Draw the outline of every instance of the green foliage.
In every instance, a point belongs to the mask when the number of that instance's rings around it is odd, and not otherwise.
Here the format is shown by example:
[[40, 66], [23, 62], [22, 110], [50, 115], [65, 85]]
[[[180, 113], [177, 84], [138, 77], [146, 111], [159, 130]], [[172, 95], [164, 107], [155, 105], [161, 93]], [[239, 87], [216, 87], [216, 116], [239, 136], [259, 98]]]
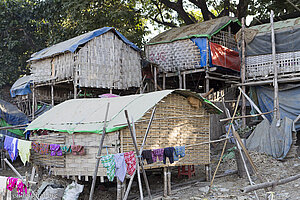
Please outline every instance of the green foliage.
[[112, 0], [20, 0], [0, 0], [0, 69], [0, 87], [13, 84], [22, 74], [29, 72], [28, 66], [26, 62], [30, 57], [31, 54], [46, 47], [71, 38], [89, 31], [97, 29], [106, 26], [114, 27], [117, 29], [131, 41], [140, 46], [144, 43], [143, 37], [146, 33], [143, 19], [140, 10], [136, 9], [136, 1]]

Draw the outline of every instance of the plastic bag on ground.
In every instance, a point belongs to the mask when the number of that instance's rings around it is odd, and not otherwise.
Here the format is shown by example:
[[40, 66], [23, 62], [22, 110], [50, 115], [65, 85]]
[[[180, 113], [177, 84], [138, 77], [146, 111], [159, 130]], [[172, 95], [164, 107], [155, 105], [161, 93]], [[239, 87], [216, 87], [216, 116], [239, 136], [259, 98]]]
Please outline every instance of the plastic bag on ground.
[[84, 185], [81, 185], [75, 182], [72, 182], [71, 184], [66, 187], [68, 188], [66, 188], [62, 199], [65, 200], [77, 200], [81, 192], [83, 191]]

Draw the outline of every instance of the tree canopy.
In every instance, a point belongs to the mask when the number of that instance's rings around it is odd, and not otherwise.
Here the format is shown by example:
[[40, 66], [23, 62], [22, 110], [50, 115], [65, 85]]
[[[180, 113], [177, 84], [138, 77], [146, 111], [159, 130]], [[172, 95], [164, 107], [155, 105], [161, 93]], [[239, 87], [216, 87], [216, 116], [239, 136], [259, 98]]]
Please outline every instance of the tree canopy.
[[167, 28], [190, 24], [205, 20], [227, 15], [233, 15], [239, 18], [249, 15], [256, 15], [256, 19], [258, 20], [268, 17], [270, 9], [274, 9], [275, 15], [279, 16], [298, 11], [300, 2], [297, 0], [257, 0], [253, 1], [247, 0], [145, 0], [0, 0], [0, 88], [4, 85], [12, 85], [20, 75], [29, 72], [29, 67], [26, 62], [30, 57], [31, 54], [44, 48], [89, 31], [106, 26], [115, 27], [131, 41], [141, 47], [145, 41], [144, 37], [148, 32], [146, 25], [147, 21], [151, 23], [153, 27], [160, 26]]
[[146, 32], [144, 25], [144, 19], [140, 10], [136, 8], [136, 2], [132, 1], [114, 0], [17, 0], [0, 0], [0, 64], [1, 68], [0, 73], [0, 87], [13, 84], [19, 77], [22, 74], [28, 73], [29, 67], [26, 62], [30, 57], [31, 54], [44, 48], [84, 33], [93, 30], [106, 26], [115, 27], [126, 37], [137, 45], [141, 46], [143, 42], [143, 37]]

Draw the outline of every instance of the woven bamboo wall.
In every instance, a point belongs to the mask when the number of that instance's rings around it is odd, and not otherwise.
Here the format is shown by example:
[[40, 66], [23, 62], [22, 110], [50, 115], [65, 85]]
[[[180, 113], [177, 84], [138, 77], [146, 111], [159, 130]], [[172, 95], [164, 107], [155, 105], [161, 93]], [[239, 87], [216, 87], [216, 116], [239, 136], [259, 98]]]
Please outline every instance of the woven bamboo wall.
[[148, 59], [152, 62], [157, 64], [161, 67], [167, 72], [174, 72], [179, 70], [177, 69], [183, 70], [199, 68], [200, 66], [199, 61], [200, 63], [200, 51], [196, 45], [189, 39], [181, 40], [170, 43], [165, 43], [146, 46], [146, 55]]
[[[266, 54], [268, 55], [250, 56], [246, 57], [246, 71], [247, 77], [246, 77], [248, 81], [253, 80], [265, 79], [272, 78], [274, 73], [273, 70], [274, 70], [272, 56], [271, 54]], [[296, 51], [298, 52], [277, 53], [276, 55], [276, 59], [278, 68], [278, 74], [280, 75], [292, 73], [299, 73], [300, 71], [300, 51]]]
[[37, 78], [37, 82], [43, 82], [55, 77], [56, 81], [67, 80], [74, 78], [74, 69], [76, 70], [77, 74], [78, 85], [81, 87], [102, 88], [126, 89], [130, 87], [139, 87], [141, 80], [141, 58], [140, 53], [135, 50], [121, 40], [112, 32], [108, 32], [95, 38], [88, 42], [75, 53], [66, 53], [55, 56], [51, 58], [34, 61], [31, 62], [31, 72]]
[[[158, 103], [154, 121], [151, 127], [144, 150], [179, 146], [196, 144], [203, 142], [208, 142], [210, 135], [209, 131], [210, 127], [209, 120], [209, 114], [205, 111], [203, 107], [197, 108], [192, 107], [188, 102], [186, 98], [178, 94], [171, 94]], [[200, 145], [186, 148], [186, 156], [178, 161], [170, 165], [168, 159], [167, 165], [170, 166], [210, 164], [210, 151], [209, 144]], [[136, 128], [136, 134], [138, 146], [140, 147], [151, 115], [152, 110], [149, 110], [140, 121], [135, 124]], [[134, 150], [131, 137], [128, 128], [126, 128], [121, 130], [121, 152], [125, 152]], [[156, 168], [166, 166], [161, 162], [157, 162], [150, 165], [145, 164], [145, 169]]]
[[[50, 150], [48, 155], [42, 155], [38, 153], [37, 153], [33, 150], [31, 150], [31, 154], [30, 158], [32, 163], [45, 167], [57, 167], [61, 168], [65, 167], [65, 156], [54, 156], [56, 157], [50, 156]], [[58, 134], [52, 134], [48, 135], [36, 136], [30, 138], [31, 141], [35, 141], [40, 143], [55, 144], [61, 144], [61, 145], [65, 144], [66, 137], [64, 136], [66, 135]]]
[[[100, 142], [101, 134], [91, 133], [74, 133], [74, 141], [75, 145], [83, 145], [87, 154], [83, 156], [68, 154], [64, 156], [57, 156], [53, 157], [49, 155], [43, 155], [37, 154], [33, 150], [31, 158], [32, 162], [38, 165], [52, 167], [52, 171], [54, 175], [71, 176], [92, 176], [96, 165], [96, 155], [98, 152]], [[35, 141], [52, 144], [50, 143], [72, 145], [73, 143], [72, 135], [67, 133], [59, 133], [59, 137], [64, 139], [63, 140], [53, 139], [57, 138], [57, 134], [52, 134], [45, 136], [32, 137], [31, 140]], [[118, 153], [120, 148], [119, 141], [119, 132], [113, 132], [106, 135], [104, 142], [104, 146], [108, 146], [107, 151], [112, 154]], [[97, 175], [102, 177], [106, 176], [106, 169], [104, 169], [101, 162]], [[107, 152], [105, 147], [102, 152], [102, 155], [106, 155]], [[53, 136], [56, 135], [56, 137]]]
[[95, 38], [82, 47], [78, 53], [79, 75], [79, 85], [82, 87], [111, 88], [118, 89], [126, 89], [130, 87], [139, 87], [141, 80], [141, 58], [139, 53], [119, 39], [115, 34], [111, 32], [107, 32], [107, 33]]

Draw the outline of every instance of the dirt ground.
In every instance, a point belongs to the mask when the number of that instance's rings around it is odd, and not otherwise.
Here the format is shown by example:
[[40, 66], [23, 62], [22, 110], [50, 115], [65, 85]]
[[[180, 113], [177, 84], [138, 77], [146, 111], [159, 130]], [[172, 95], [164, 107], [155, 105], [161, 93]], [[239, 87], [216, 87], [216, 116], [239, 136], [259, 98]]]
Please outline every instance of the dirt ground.
[[[196, 175], [189, 179], [186, 177], [177, 178], [177, 168], [172, 168], [172, 196], [164, 199], [175, 199], [208, 200], [212, 199], [221, 200], [234, 199], [241, 200], [256, 199], [254, 193], [243, 193], [239, 190], [245, 186], [249, 186], [249, 182], [247, 178], [239, 178], [237, 174], [230, 175], [220, 178], [216, 178], [210, 193], [207, 193], [209, 183], [204, 181], [205, 174], [203, 166], [196, 166]], [[281, 161], [276, 160], [269, 156], [262, 154], [251, 152], [251, 156], [261, 175], [265, 180], [270, 181], [276, 180], [299, 174], [300, 172], [300, 158], [292, 158]], [[300, 199], [300, 179], [283, 185], [276, 186], [272, 191], [274, 194], [274, 200], [295, 200]], [[99, 181], [95, 191], [94, 200], [112, 200], [116, 199], [116, 182], [106, 182], [101, 185]], [[163, 179], [161, 170], [147, 171], [149, 182], [153, 196], [158, 199], [161, 199], [163, 187]], [[217, 174], [222, 174], [225, 172], [236, 170], [236, 163], [235, 159], [229, 159], [221, 164]], [[42, 177], [44, 181], [54, 181], [64, 186], [65, 187], [73, 181], [64, 178], [51, 176], [49, 178], [47, 171], [45, 170]], [[79, 181], [79, 183], [85, 185], [84, 189], [79, 198], [80, 200], [84, 200], [88, 199], [90, 191], [91, 179], [89, 182]], [[138, 189], [137, 180], [134, 180], [130, 194], [128, 199], [138, 199], [139, 194]], [[27, 170], [29, 174], [31, 171], [31, 166], [23, 167], [21, 162], [14, 162], [14, 166], [23, 176]], [[10, 169], [0, 171], [0, 175], [5, 176], [15, 176], [14, 172]], [[212, 172], [214, 171], [218, 160], [218, 156], [212, 156]], [[263, 189], [256, 191], [260, 199], [264, 199], [266, 193]], [[260, 183], [255, 176], [253, 176], [253, 181], [256, 183]], [[144, 190], [144, 196], [148, 196], [146, 190]], [[39, 184], [40, 186], [42, 181], [41, 180]]]

